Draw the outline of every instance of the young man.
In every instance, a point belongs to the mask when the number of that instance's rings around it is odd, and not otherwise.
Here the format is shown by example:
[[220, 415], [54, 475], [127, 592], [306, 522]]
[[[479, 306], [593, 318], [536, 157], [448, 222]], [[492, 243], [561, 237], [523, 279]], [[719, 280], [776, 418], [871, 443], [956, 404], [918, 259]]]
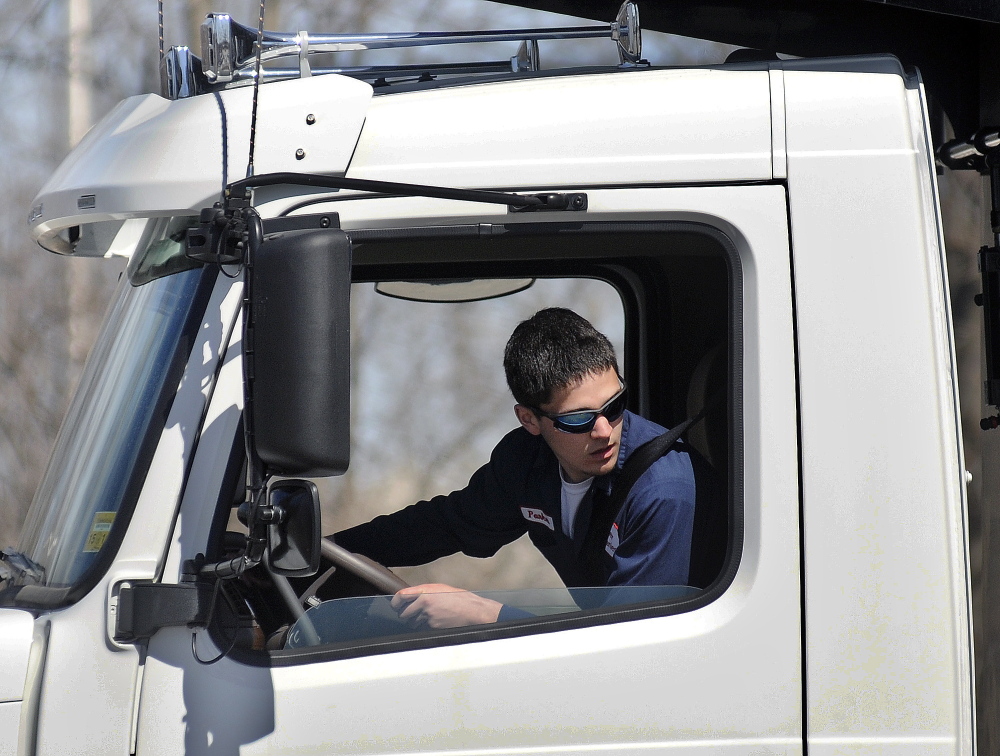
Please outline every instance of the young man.
[[[518, 325], [505, 348], [504, 367], [520, 427], [506, 435], [493, 450], [490, 462], [475, 472], [466, 488], [422, 502], [334, 535], [335, 543], [391, 567], [423, 564], [459, 551], [474, 557], [487, 557], [526, 533], [568, 586], [687, 585], [695, 504], [695, 477], [689, 451], [682, 444], [651, 465], [634, 484], [608, 532], [587, 536], [593, 508], [609, 496], [624, 462], [637, 447], [665, 432], [664, 428], [625, 410], [627, 394], [610, 341], [586, 320], [568, 309], [549, 307]], [[438, 628], [487, 623], [524, 616], [507, 606], [446, 585], [432, 584], [402, 589], [391, 600], [400, 617], [416, 625]]]

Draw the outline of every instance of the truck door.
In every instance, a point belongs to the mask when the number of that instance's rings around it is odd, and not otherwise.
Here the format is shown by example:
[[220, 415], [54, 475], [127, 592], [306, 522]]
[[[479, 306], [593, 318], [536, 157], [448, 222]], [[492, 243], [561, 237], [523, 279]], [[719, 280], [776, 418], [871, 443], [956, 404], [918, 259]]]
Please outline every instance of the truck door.
[[[690, 435], [725, 481], [728, 523], [723, 529], [726, 563], [707, 587], [666, 586], [615, 604], [556, 606], [566, 595], [545, 571], [499, 574], [477, 585], [472, 570], [479, 560], [457, 562], [450, 578], [469, 590], [507, 589], [503, 601], [526, 608], [528, 618], [455, 630], [360, 633], [296, 641], [282, 632], [253, 587], [226, 591], [232, 610], [246, 622], [242, 635], [220, 617], [208, 632], [169, 627], [152, 636], [144, 662], [136, 753], [539, 753], [563, 750], [799, 753], [803, 752], [798, 467], [795, 370], [786, 195], [781, 185], [590, 190], [586, 221], [570, 223], [560, 214], [515, 218], [465, 203], [396, 198], [336, 204], [354, 245], [354, 277], [359, 288], [384, 280], [437, 284], [467, 281], [535, 280], [525, 307], [582, 305], [599, 297], [619, 343], [623, 377], [634, 392], [630, 407], [666, 426], [679, 423], [713, 393], [711, 373], [724, 394], [721, 422]], [[193, 464], [163, 580], [177, 580], [182, 560], [219, 549], [240, 484], [237, 406], [240, 402], [239, 337], [235, 330]], [[457, 433], [458, 422], [443, 415], [439, 425], [408, 428], [387, 407], [391, 366], [363, 373], [361, 350], [408, 327], [434, 327], [435, 315], [355, 320], [354, 446], [383, 450], [412, 435], [414, 461], [434, 435]], [[478, 380], [478, 354], [461, 353], [463, 370], [438, 372], [438, 353], [405, 368], [410, 404], [430, 402], [429, 393], [450, 391], [447, 381]], [[486, 336], [496, 312], [472, 303], [441, 321]], [[367, 490], [384, 512], [406, 503], [410, 478], [396, 477]], [[327, 533], [371, 516], [329, 505]], [[332, 481], [323, 494], [346, 503], [345, 483]], [[443, 484], [468, 474], [438, 462]], [[476, 407], [456, 406], [452, 412], [486, 424]], [[476, 449], [496, 442], [472, 434], [463, 445]], [[354, 456], [351, 470], [370, 471], [380, 469]], [[406, 579], [434, 580], [436, 564]], [[326, 603], [309, 610], [318, 629]], [[228, 474], [233, 497], [218, 496]], [[259, 651], [265, 634], [280, 647]], [[425, 343], [454, 343], [440, 332]], [[377, 384], [378, 402], [362, 399]], [[499, 372], [499, 357], [485, 371]], [[356, 493], [365, 481], [350, 479]]]

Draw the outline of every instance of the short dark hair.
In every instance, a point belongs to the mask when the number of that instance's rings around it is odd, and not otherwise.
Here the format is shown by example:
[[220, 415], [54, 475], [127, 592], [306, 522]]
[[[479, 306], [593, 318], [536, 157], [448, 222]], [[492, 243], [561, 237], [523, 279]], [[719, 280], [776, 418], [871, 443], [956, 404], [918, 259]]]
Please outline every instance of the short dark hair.
[[503, 361], [507, 382], [516, 402], [535, 409], [549, 402], [554, 391], [570, 385], [589, 375], [597, 375], [611, 369], [618, 373], [618, 366], [613, 347], [606, 336], [594, 328], [590, 322], [570, 309], [554, 307], [541, 310], [515, 328], [506, 346]]

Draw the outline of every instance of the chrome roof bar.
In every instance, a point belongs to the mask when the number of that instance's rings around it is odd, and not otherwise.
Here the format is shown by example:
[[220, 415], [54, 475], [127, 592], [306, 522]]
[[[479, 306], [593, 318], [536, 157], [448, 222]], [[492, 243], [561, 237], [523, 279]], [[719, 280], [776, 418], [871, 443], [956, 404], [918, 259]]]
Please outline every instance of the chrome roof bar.
[[[320, 72], [310, 69], [308, 54], [479, 42], [525, 41], [532, 43], [523, 59], [530, 68], [515, 68], [516, 55], [508, 70], [538, 70], [537, 41], [543, 40], [609, 37], [616, 42], [622, 65], [635, 65], [641, 61], [641, 34], [637, 8], [634, 2], [624, 2], [615, 20], [608, 25], [510, 30], [349, 34], [313, 34], [303, 31], [288, 33], [264, 31], [261, 60], [267, 62], [290, 57], [298, 60], [298, 75], [305, 76]], [[228, 15], [212, 13], [201, 26], [202, 65], [208, 84], [221, 84], [254, 77], [257, 33], [255, 29], [238, 23]], [[374, 67], [364, 67], [364, 78], [368, 77]], [[427, 70], [434, 68], [426, 65], [419, 68]]]
[[[262, 69], [261, 75], [262, 81], [293, 78], [309, 75], [337, 74], [365, 80], [374, 81], [379, 79], [408, 77], [417, 78], [438, 75], [461, 75], [521, 72], [538, 70], [538, 56], [537, 41], [532, 40], [523, 42], [517, 54], [508, 60], [475, 62], [470, 63], [413, 64], [310, 68], [308, 74], [303, 74], [301, 67], [278, 67]], [[233, 74], [232, 81], [252, 81], [254, 77], [254, 70], [240, 69]]]
[[[507, 61], [488, 61], [479, 63], [466, 63], [421, 65], [336, 67], [311, 68], [312, 75], [338, 74], [371, 81], [380, 79], [429, 76], [438, 75], [456, 75], [502, 73], [512, 72], [511, 64]], [[263, 70], [261, 74], [262, 81], [266, 81], [301, 77], [299, 68], [282, 67]], [[234, 81], [253, 80], [254, 76], [253, 72], [240, 70], [233, 77]]]

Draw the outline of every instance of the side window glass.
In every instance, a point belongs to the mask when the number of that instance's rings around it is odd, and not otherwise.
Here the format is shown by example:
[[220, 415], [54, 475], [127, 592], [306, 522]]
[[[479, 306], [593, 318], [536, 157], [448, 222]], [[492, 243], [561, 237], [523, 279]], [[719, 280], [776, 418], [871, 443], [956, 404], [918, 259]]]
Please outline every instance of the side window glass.
[[[635, 256], [591, 264], [568, 255], [539, 277], [539, 263], [499, 267], [520, 277], [489, 278], [499, 266], [479, 265], [480, 274], [460, 282], [435, 280], [353, 284], [352, 298], [351, 464], [344, 476], [317, 480], [328, 542], [320, 574], [280, 585], [260, 566], [246, 575], [232, 605], [246, 604], [254, 631], [253, 648], [300, 650], [309, 648], [401, 650], [431, 634], [443, 644], [492, 637], [492, 630], [517, 633], [683, 611], [721, 593], [704, 591], [721, 578], [734, 527], [731, 353], [732, 273], [719, 247], [692, 247], [692, 236], [639, 236], [615, 241]], [[505, 376], [505, 347], [518, 325], [532, 318], [532, 340], [519, 341], [514, 369], [523, 371], [516, 401]], [[572, 249], [581, 254], [607, 253], [608, 239], [584, 236]], [[532, 317], [544, 310], [551, 319], [553, 310], [568, 314], [578, 332]], [[569, 382], [553, 383], [554, 365], [565, 362]], [[540, 321], [556, 335], [539, 336]], [[545, 244], [540, 240], [517, 240], [520, 246]], [[580, 372], [581, 358], [598, 367]]]

